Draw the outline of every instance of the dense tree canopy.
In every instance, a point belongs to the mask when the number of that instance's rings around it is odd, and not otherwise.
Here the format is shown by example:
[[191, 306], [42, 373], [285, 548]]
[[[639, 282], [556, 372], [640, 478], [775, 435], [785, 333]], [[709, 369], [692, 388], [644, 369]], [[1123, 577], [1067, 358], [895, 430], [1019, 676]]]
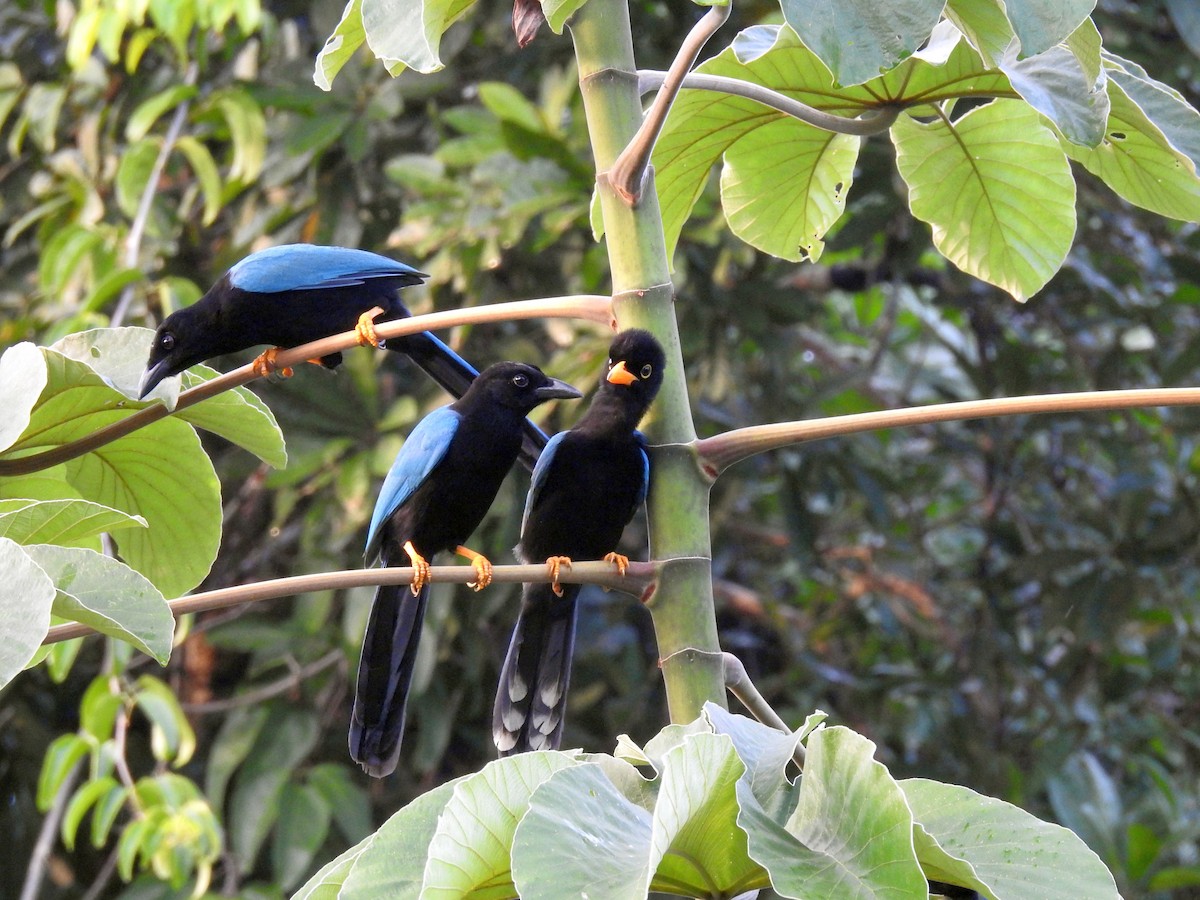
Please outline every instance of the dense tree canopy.
[[[1169, 897], [1173, 887], [1198, 884], [1197, 624], [1197, 413], [1181, 408], [983, 420], [855, 435], [754, 456], [724, 475], [711, 493], [713, 570], [722, 647], [740, 656], [761, 690], [793, 728], [816, 708], [871, 739], [893, 773], [964, 784], [1071, 827], [1100, 855], [1127, 896]], [[20, 2], [0, 7], [0, 272], [0, 345], [49, 344], [87, 328], [154, 324], [197, 297], [235, 260], [271, 242], [306, 241], [364, 247], [406, 260], [432, 277], [405, 295], [419, 311], [612, 290], [603, 246], [593, 240], [589, 201], [594, 175], [571, 42], [547, 29], [518, 50], [505, 4], [482, 2], [442, 40], [443, 72], [392, 76], [364, 53], [347, 58], [328, 92], [313, 86], [313, 61], [339, 23], [330, 5], [183, 0], [169, 4], [82, 3], [77, 10]], [[166, 668], [112, 639], [65, 643], [0, 692], [1, 896], [17, 896], [47, 808], [90, 746], [112, 738], [136, 779], [154, 779], [141, 803], [169, 810], [221, 893], [255, 898], [285, 894], [416, 796], [489, 760], [491, 698], [520, 592], [498, 584], [479, 596], [445, 585], [434, 592], [405, 751], [395, 778], [369, 783], [346, 757], [345, 724], [370, 589], [317, 592], [195, 617], [182, 628]], [[747, 425], [980, 397], [1195, 383], [1200, 363], [1196, 226], [1142, 211], [1075, 166], [1077, 229], [1063, 268], [1026, 304], [948, 264], [903, 197], [892, 143], [869, 137], [854, 162], [853, 188], [816, 264], [772, 257], [721, 211], [722, 175], [704, 175], [691, 217], [675, 217], [675, 304], [696, 428], [704, 436]], [[394, 355], [353, 350], [336, 376], [307, 367], [288, 382], [254, 385], [269, 410], [226, 394], [227, 431], [201, 432], [220, 498], [221, 541], [214, 565], [182, 532], [178, 560], [149, 580], [165, 596], [295, 574], [358, 567], [375, 490], [412, 423], [446, 398]], [[668, 719], [649, 614], [627, 595], [585, 589], [567, 745], [609, 752], [622, 732], [644, 744]], [[77, 833], [51, 839], [43, 896], [184, 896], [194, 860], [135, 867], [114, 838], [125, 821], [98, 789]], [[1188, 4], [1104, 2], [1093, 15], [1106, 46], [1196, 101], [1200, 26]], [[472, 361], [529, 360], [586, 391], [595, 384], [610, 335], [597, 325], [552, 320], [456, 328], [448, 339]], [[639, 64], [666, 69], [681, 37], [680, 7], [647, 2], [632, 9]], [[515, 543], [526, 479], [514, 473], [474, 540], [500, 560]], [[711, 56], [746, 27], [779, 20], [777, 5], [738, 4]], [[39, 495], [37, 478], [0, 479], [0, 503]], [[137, 526], [112, 519], [77, 543], [101, 549], [98, 531]], [[631, 553], [645, 552], [644, 521], [625, 535]], [[556, 409], [544, 427], [568, 427], [576, 410]], [[286, 441], [286, 466], [268, 421], [272, 413]]]

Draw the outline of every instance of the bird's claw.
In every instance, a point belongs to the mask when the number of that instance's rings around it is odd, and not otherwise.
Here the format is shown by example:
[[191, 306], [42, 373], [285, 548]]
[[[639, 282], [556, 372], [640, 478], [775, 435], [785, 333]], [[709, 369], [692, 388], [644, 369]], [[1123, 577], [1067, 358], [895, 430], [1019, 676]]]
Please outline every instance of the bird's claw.
[[493, 567], [489, 560], [482, 556], [477, 556], [471, 560], [471, 564], [475, 571], [476, 575], [476, 580], [468, 585], [476, 591], [480, 591], [487, 587], [491, 583], [493, 576]]
[[560, 572], [561, 568], [571, 569], [572, 561], [569, 557], [561, 556], [555, 556], [547, 559], [546, 564], [548, 573], [551, 579], [551, 587], [555, 595], [559, 597], [563, 597], [563, 590], [559, 582]]
[[614, 564], [617, 568], [619, 574], [623, 576], [626, 574], [630, 559], [626, 556], [615, 552], [610, 552], [602, 559], [606, 562]]
[[418, 596], [424, 587], [431, 579], [430, 565], [415, 548], [411, 541], [405, 541], [404, 549], [410, 560], [414, 573], [410, 586], [411, 591], [414, 596]]
[[360, 347], [368, 345], [378, 348], [381, 340], [376, 336], [373, 320], [384, 312], [382, 307], [376, 306], [360, 315], [355, 330]]
[[277, 372], [282, 378], [290, 378], [295, 373], [291, 367], [278, 367], [277, 358], [282, 349], [277, 347], [266, 350], [252, 361], [251, 366], [253, 373], [260, 377], [266, 377]]

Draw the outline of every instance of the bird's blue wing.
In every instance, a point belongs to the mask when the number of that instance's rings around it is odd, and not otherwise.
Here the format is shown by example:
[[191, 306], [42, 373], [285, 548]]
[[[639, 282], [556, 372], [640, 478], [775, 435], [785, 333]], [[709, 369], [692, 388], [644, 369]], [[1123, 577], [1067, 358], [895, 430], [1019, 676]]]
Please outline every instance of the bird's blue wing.
[[646, 449], [647, 442], [644, 434], [639, 431], [635, 430], [634, 435], [638, 442], [643, 462], [643, 476], [635, 504], [635, 510], [645, 502], [649, 487], [650, 473], [650, 463], [649, 456]]
[[461, 421], [461, 415], [446, 405], [434, 411], [419, 422], [403, 445], [387, 475], [376, 502], [368, 535], [366, 551], [368, 557], [372, 557], [381, 537], [380, 530], [383, 522], [415, 492], [445, 455]]
[[410, 283], [418, 283], [423, 274], [405, 264], [381, 255], [359, 249], [301, 244], [288, 244], [270, 248], [251, 254], [230, 268], [228, 275], [232, 286], [248, 292], [267, 293], [340, 287], [356, 285], [372, 279], [408, 277]]
[[522, 520], [521, 532], [524, 533], [529, 516], [545, 483], [546, 477], [556, 452], [562, 441], [569, 432], [563, 431], [552, 437], [541, 451], [533, 470], [530, 489], [528, 493]]

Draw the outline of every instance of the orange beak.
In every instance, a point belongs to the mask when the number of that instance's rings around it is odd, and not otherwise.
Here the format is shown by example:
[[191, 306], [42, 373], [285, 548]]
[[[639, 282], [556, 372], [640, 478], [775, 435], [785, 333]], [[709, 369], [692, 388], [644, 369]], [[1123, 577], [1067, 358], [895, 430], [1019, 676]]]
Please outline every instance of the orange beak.
[[610, 370], [606, 378], [608, 382], [624, 386], [628, 386], [638, 379], [635, 375], [628, 371], [624, 361], [618, 361]]

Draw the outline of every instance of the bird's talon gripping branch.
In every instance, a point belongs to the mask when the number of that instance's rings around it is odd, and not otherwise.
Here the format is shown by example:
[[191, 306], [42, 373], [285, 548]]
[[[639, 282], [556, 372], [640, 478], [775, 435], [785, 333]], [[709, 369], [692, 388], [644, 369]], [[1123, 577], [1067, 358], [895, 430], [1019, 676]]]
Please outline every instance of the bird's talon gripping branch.
[[375, 318], [384, 312], [382, 307], [376, 306], [360, 315], [355, 329], [359, 345], [364, 346], [369, 345], [378, 348], [381, 343], [376, 335], [373, 322]]
[[421, 590], [431, 579], [430, 566], [426, 560], [416, 549], [411, 540], [404, 543], [403, 548], [408, 556], [414, 569], [414, 575], [411, 584], [411, 591], [414, 596], [419, 595]]
[[481, 591], [491, 583], [493, 575], [493, 567], [490, 561], [481, 554], [464, 546], [460, 545], [455, 548], [455, 553], [469, 559], [476, 573], [476, 581], [467, 584], [476, 591]]
[[290, 378], [295, 373], [291, 367], [279, 367], [276, 360], [283, 348], [276, 347], [266, 350], [253, 360], [251, 364], [252, 370], [255, 374], [261, 377], [266, 377], [277, 372], [282, 378]]
[[619, 574], [623, 576], [626, 574], [630, 559], [626, 556], [615, 552], [610, 552], [603, 558], [605, 562], [613, 563], [617, 568]]
[[546, 563], [549, 576], [551, 577], [551, 586], [555, 595], [559, 597], [563, 597], [563, 590], [559, 583], [560, 572], [561, 568], [571, 568], [572, 561], [569, 557], [561, 556], [555, 556], [547, 559]]

